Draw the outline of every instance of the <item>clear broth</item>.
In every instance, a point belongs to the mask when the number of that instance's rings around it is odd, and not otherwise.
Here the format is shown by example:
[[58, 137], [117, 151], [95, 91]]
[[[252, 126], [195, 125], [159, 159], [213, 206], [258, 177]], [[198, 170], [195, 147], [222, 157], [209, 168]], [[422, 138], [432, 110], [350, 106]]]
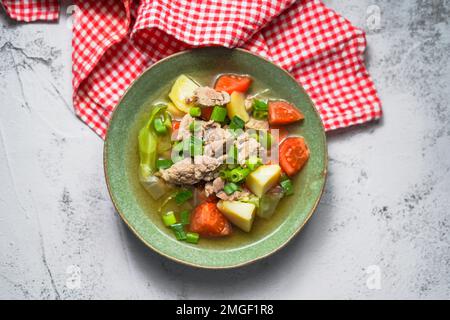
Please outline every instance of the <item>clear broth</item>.
[[[154, 200], [145, 190], [139, 182], [138, 176], [139, 158], [137, 138], [138, 132], [148, 119], [152, 106], [158, 102], [168, 102], [168, 95], [172, 83], [159, 89], [157, 95], [159, 98], [150, 100], [141, 108], [141, 112], [136, 115], [136, 119], [130, 132], [128, 150], [126, 158], [129, 175], [135, 175], [128, 178], [136, 195], [141, 205], [155, 224], [165, 233], [174, 238], [174, 236], [170, 229], [166, 228], [162, 223], [161, 214], [158, 210], [161, 206], [165, 198], [157, 200]], [[289, 203], [293, 200], [291, 195], [291, 197], [282, 198], [273, 216], [269, 219], [255, 218], [252, 229], [249, 233], [245, 232], [234, 226], [232, 235], [226, 237], [212, 238], [201, 238], [197, 246], [204, 248], [212, 248], [216, 249], [220, 248], [229, 249], [241, 247], [252, 244], [266, 237], [275, 231], [282, 223], [289, 213]], [[213, 86], [216, 79], [220, 74], [210, 70], [186, 74], [201, 85]], [[263, 98], [275, 98], [282, 99], [264, 83], [253, 78], [253, 83], [247, 95], [252, 95], [268, 88], [270, 90], [259, 97]], [[178, 213], [184, 209], [193, 208], [193, 203], [187, 204], [181, 208], [172, 203], [166, 207], [164, 211], [173, 210]], [[288, 128], [289, 133], [294, 134], [295, 128]]]

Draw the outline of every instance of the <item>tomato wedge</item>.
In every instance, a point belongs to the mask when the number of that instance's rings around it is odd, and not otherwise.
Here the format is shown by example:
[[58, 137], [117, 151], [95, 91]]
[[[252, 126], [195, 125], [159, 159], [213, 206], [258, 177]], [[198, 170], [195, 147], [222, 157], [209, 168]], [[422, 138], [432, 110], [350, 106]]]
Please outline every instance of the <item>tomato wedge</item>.
[[210, 202], [205, 202], [196, 207], [191, 217], [190, 226], [190, 231], [198, 233], [204, 237], [218, 237], [230, 235], [232, 231], [231, 225], [221, 212], [217, 209], [216, 203]]
[[218, 91], [224, 91], [230, 94], [234, 91], [242, 92], [246, 92], [250, 86], [252, 82], [252, 78], [248, 76], [244, 75], [233, 75], [229, 74], [227, 75], [223, 75], [218, 78], [215, 84], [214, 89]]
[[279, 148], [279, 157], [280, 165], [283, 171], [290, 177], [294, 176], [296, 174], [300, 171], [307, 161], [309, 157], [309, 150], [303, 138], [301, 137], [289, 137], [284, 140], [281, 144]]
[[304, 115], [293, 105], [285, 101], [269, 101], [268, 106], [268, 120], [271, 125], [284, 125], [288, 124], [304, 119]]

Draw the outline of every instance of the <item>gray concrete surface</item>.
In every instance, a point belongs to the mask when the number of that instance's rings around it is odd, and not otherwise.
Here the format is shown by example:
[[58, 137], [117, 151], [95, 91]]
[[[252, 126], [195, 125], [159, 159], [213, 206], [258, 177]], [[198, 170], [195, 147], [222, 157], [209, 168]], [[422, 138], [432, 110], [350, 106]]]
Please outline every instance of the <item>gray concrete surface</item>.
[[[75, 117], [71, 108], [70, 39], [69, 19], [64, 15], [58, 24], [16, 24], [0, 13], [0, 299], [68, 299], [235, 298], [239, 299], [268, 298], [306, 299], [311, 298], [352, 299], [450, 298], [450, 124], [450, 54], [450, 1], [332, 1], [325, 2], [368, 32], [367, 62], [384, 105], [384, 117], [382, 121], [329, 134], [330, 174], [323, 199], [315, 215], [302, 232], [282, 251], [259, 263], [243, 268], [225, 271], [198, 270], [176, 264], [150, 251], [131, 234], [115, 213], [107, 193], [102, 169], [102, 141]], [[381, 13], [379, 28], [371, 15], [377, 8], [370, 5], [377, 5]]]

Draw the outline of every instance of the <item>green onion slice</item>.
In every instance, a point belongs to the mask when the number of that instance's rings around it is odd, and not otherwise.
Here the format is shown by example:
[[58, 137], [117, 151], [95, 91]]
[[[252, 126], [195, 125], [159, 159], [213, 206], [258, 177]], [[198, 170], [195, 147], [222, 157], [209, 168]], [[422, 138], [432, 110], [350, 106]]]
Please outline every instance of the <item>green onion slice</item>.
[[229, 179], [230, 174], [231, 170], [227, 169], [222, 169], [221, 171], [220, 169], [219, 175], [222, 179], [227, 180]]
[[248, 168], [237, 167], [237, 168], [231, 170], [229, 177], [229, 180], [234, 183], [237, 183], [242, 181], [247, 177], [250, 172], [250, 169]]
[[173, 161], [169, 159], [160, 159], [156, 160], [156, 167], [158, 170], [161, 169], [166, 169], [172, 166], [173, 165]]
[[254, 99], [253, 102], [253, 110], [256, 111], [268, 111], [268, 105], [265, 101], [257, 99]]
[[190, 212], [187, 210], [185, 210], [180, 213], [180, 218], [181, 224], [185, 225], [189, 225], [190, 223]]
[[185, 189], [185, 190], [180, 191], [176, 194], [175, 199], [175, 200], [178, 205], [182, 205], [183, 204], [192, 198], [193, 198], [193, 192], [190, 190]]
[[173, 211], [168, 211], [170, 212], [165, 213], [162, 217], [163, 222], [165, 226], [169, 227], [177, 223], [175, 215]]
[[236, 116], [234, 116], [231, 121], [230, 125], [230, 129], [243, 129], [245, 125], [244, 119], [243, 121], [240, 117]]
[[259, 120], [263, 120], [268, 118], [268, 112], [266, 111], [262, 111], [257, 110], [253, 111], [253, 116], [254, 118]]
[[184, 229], [184, 225], [180, 223], [175, 223], [177, 224], [173, 224], [170, 226], [174, 233], [177, 240], [182, 241], [187, 239], [186, 233]]
[[294, 193], [293, 190], [293, 185], [291, 181], [292, 180], [287, 179], [280, 182], [281, 188], [282, 186], [283, 191], [286, 196], [292, 195]]
[[224, 122], [226, 118], [227, 114], [227, 109], [223, 107], [217, 106], [215, 106], [212, 112], [210, 119], [216, 122]]
[[239, 186], [236, 184], [232, 182], [228, 183], [224, 186], [224, 191], [227, 195], [231, 195], [232, 194], [239, 189]]
[[199, 117], [201, 114], [201, 109], [198, 107], [191, 107], [189, 110], [189, 114], [193, 117]]
[[197, 244], [199, 242], [199, 238], [200, 238], [199, 234], [197, 233], [188, 232], [186, 235], [186, 240], [188, 243]]

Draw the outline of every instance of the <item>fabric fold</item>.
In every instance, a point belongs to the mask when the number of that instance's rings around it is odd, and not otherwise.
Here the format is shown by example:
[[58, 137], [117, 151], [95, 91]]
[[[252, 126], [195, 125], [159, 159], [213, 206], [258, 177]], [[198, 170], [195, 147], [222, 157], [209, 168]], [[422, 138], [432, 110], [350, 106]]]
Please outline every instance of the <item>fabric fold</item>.
[[245, 42], [287, 8], [293, 4], [296, 0], [281, 0], [277, 1], [269, 0], [240, 1], [226, 0], [219, 1], [215, 0], [197, 1], [177, 0], [141, 0], [132, 33], [132, 37], [142, 37], [158, 44], [149, 53], [152, 59], [159, 59], [167, 55], [167, 48], [172, 53], [184, 49], [201, 46], [223, 46], [229, 48], [242, 46]]
[[[364, 31], [356, 27], [349, 21], [341, 16], [318, 0], [299, 1], [274, 20], [261, 31], [269, 49], [269, 56], [273, 62], [290, 72], [303, 86], [314, 102], [321, 116], [326, 130], [332, 130], [366, 122], [380, 118], [382, 114], [381, 103], [379, 99], [373, 82], [364, 64], [364, 54], [366, 46], [366, 40]], [[248, 48], [252, 51], [257, 52], [253, 47]]]
[[[77, 115], [101, 137], [105, 137], [107, 125], [116, 105], [129, 86], [145, 69], [158, 60], [176, 52], [190, 48], [208, 46], [241, 47], [262, 56], [288, 71], [305, 89], [315, 104], [326, 130], [332, 130], [366, 122], [380, 118], [382, 114], [381, 104], [373, 82], [364, 64], [364, 53], [366, 46], [365, 33], [318, 0], [189, 0], [75, 0], [76, 9], [73, 30], [73, 101]], [[44, 16], [44, 11], [57, 12], [59, 8], [56, 0], [2, 0], [9, 15], [32, 21], [45, 17], [50, 20], [55, 16]], [[25, 12], [34, 14], [25, 19]]]

